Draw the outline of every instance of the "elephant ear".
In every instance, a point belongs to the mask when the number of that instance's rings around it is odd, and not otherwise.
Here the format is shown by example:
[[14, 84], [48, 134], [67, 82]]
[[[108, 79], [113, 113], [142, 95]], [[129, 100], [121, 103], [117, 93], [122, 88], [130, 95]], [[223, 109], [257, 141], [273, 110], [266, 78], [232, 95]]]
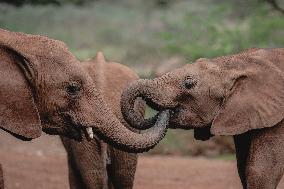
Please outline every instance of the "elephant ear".
[[106, 62], [105, 58], [102, 52], [100, 50], [96, 55], [96, 56], [93, 61], [94, 62], [95, 70], [94, 79], [98, 89], [101, 90], [105, 89], [104, 88], [105, 82], [104, 84], [105, 80], [105, 75], [104, 71]]
[[283, 119], [284, 115], [284, 75], [280, 68], [276, 66], [280, 62], [274, 63], [266, 59], [262, 56], [252, 56], [250, 57], [233, 59], [231, 65], [237, 65], [227, 69], [224, 79], [225, 80], [224, 85], [226, 95], [223, 103], [223, 107], [213, 121], [211, 129], [211, 133], [215, 135], [237, 135], [253, 129], [259, 129], [274, 126]]
[[0, 36], [5, 32], [4, 38], [0, 38], [0, 59], [1, 63], [0, 76], [0, 126], [1, 128], [14, 136], [23, 140], [30, 140], [39, 137], [41, 134], [41, 124], [39, 114], [35, 102], [35, 85], [34, 80], [36, 72], [35, 71], [35, 65], [30, 60], [26, 58], [25, 53], [23, 53], [17, 44], [13, 40], [9, 40], [9, 35], [7, 31], [1, 29]]

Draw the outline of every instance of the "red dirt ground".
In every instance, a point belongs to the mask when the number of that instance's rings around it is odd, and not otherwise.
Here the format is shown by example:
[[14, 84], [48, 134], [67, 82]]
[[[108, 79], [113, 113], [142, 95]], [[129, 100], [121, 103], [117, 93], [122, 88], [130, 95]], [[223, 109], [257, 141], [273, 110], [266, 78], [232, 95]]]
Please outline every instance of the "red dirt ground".
[[[31, 189], [68, 189], [66, 155], [57, 136], [45, 136], [31, 142], [22, 142], [2, 132], [0, 134], [0, 158], [4, 168], [6, 184], [5, 182], [6, 189]], [[134, 189], [208, 189], [240, 189], [241, 185], [237, 175], [236, 164], [234, 161], [215, 160], [202, 158], [198, 158], [171, 156], [142, 156], [139, 160]], [[284, 180], [283, 178], [278, 188], [284, 189]]]

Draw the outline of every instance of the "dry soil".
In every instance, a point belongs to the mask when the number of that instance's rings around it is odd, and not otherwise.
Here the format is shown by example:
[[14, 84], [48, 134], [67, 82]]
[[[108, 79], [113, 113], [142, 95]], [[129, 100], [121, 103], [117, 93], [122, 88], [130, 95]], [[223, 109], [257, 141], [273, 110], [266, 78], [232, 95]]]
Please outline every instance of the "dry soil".
[[[4, 168], [6, 185], [6, 189], [32, 189], [68, 189], [68, 182], [66, 158], [65, 152], [58, 137], [54, 136], [43, 136], [31, 142], [23, 142], [18, 140], [3, 132], [0, 132], [0, 158]], [[173, 156], [144, 156], [140, 156], [134, 187], [134, 189], [223, 189], [240, 189], [241, 187], [239, 179], [237, 175], [236, 165], [235, 161], [221, 160], [215, 160], [203, 158], [197, 158]], [[278, 188], [284, 189], [284, 180], [283, 178]]]

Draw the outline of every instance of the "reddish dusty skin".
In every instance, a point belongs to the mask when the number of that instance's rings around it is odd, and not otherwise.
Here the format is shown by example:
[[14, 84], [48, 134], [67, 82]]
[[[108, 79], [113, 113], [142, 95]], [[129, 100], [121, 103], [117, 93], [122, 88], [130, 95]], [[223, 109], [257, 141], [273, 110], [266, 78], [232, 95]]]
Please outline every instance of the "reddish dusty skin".
[[249, 189], [271, 189], [276, 187], [284, 171], [284, 144], [283, 140], [284, 134], [284, 48], [266, 49], [255, 49], [246, 50], [240, 53], [211, 59], [200, 59], [193, 63], [184, 66], [152, 80], [139, 80], [133, 83], [124, 91], [121, 102], [122, 112], [126, 120], [135, 128], [143, 128], [143, 121], [132, 109], [134, 100], [138, 97], [144, 98], [148, 105], [158, 110], [171, 109], [172, 111], [170, 122], [170, 127], [174, 128], [191, 129], [195, 129], [195, 138], [203, 140], [208, 140], [212, 135], [229, 135], [234, 136], [235, 144], [237, 152], [238, 170], [244, 188]]
[[0, 48], [1, 68], [0, 73], [1, 79], [0, 108], [0, 120], [2, 129], [19, 138], [25, 140], [30, 140], [39, 137], [43, 131], [49, 134], [53, 134], [62, 135], [79, 140], [81, 136], [78, 130], [92, 127], [98, 135], [106, 141], [126, 150], [134, 152], [141, 152], [149, 150], [159, 142], [163, 137], [166, 131], [167, 125], [164, 124], [168, 118], [165, 113], [161, 113], [161, 118], [167, 117], [167, 119], [160, 119], [156, 126], [142, 134], [133, 132], [125, 127], [114, 114], [108, 114], [111, 110], [105, 102], [103, 97], [94, 84], [93, 79], [86, 73], [81, 64], [69, 51], [64, 43], [41, 36], [7, 31], [0, 29]]
[[[122, 189], [131, 189], [133, 185], [137, 162], [137, 155], [133, 153], [127, 153], [114, 148], [111, 146], [106, 144], [95, 135], [94, 140], [86, 140], [86, 138], [80, 143], [66, 137], [61, 137], [63, 143], [67, 152], [68, 156], [69, 181], [71, 189], [82, 189], [86, 188], [91, 189], [106, 188], [109, 183], [113, 188]], [[82, 65], [92, 78], [96, 87], [101, 93], [111, 110], [110, 114], [114, 114], [123, 124], [128, 125], [123, 119], [120, 108], [120, 99], [124, 88], [131, 82], [139, 78], [137, 74], [127, 67], [121, 64], [113, 62], [106, 62], [101, 52], [99, 52], [95, 59], [82, 63]], [[144, 102], [137, 100], [135, 111], [140, 112], [141, 116], [144, 116], [145, 107]]]
[[78, 140], [82, 138], [80, 130], [92, 127], [95, 132], [106, 141], [126, 150], [134, 152], [143, 152], [152, 148], [163, 138], [166, 131], [169, 115], [169, 113], [160, 113], [161, 117], [154, 128], [142, 134], [134, 132], [125, 127], [115, 115], [110, 113], [112, 111], [105, 102], [103, 97], [96, 87], [92, 79], [86, 72], [81, 64], [69, 51], [64, 43], [41, 36], [7, 31], [0, 29], [0, 60], [1, 64], [0, 75], [0, 117], [1, 129], [22, 140], [31, 140], [40, 136], [42, 131], [54, 135], [61, 135]]

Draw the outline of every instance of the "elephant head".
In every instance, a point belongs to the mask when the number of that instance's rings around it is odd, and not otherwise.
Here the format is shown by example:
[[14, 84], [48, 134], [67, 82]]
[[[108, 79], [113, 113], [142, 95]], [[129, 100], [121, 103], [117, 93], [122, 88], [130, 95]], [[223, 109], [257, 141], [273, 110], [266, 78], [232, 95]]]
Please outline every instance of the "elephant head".
[[251, 49], [238, 54], [211, 59], [200, 59], [193, 63], [167, 73], [160, 77], [150, 80], [138, 80], [131, 84], [123, 93], [121, 102], [122, 112], [127, 121], [133, 128], [143, 129], [151, 127], [151, 123], [155, 118], [145, 120], [133, 110], [133, 103], [137, 97], [142, 97], [150, 107], [158, 111], [169, 109], [171, 111], [170, 124], [170, 128], [195, 129], [203, 133], [208, 132], [203, 128], [210, 128], [211, 134], [218, 135], [233, 135], [240, 134], [252, 129], [258, 129], [273, 126], [282, 120], [284, 116], [284, 63], [284, 49]]
[[[83, 132], [92, 137], [93, 129], [106, 139], [113, 139], [119, 146], [131, 149], [135, 147], [141, 151], [148, 149], [159, 141], [165, 133], [168, 117], [166, 112], [162, 113], [160, 122], [156, 123], [158, 127], [153, 128], [154, 132], [140, 134], [129, 131], [120, 123], [114, 115], [110, 114], [109, 108], [105, 104], [103, 99], [96, 87], [93, 81], [81, 64], [68, 50], [64, 43], [41, 36], [12, 32], [0, 29], [0, 58], [1, 64], [0, 75], [1, 79], [0, 84], [0, 128], [23, 140], [30, 140], [39, 137], [43, 131], [49, 134], [57, 134], [80, 140]], [[107, 125], [104, 131], [100, 125]]]

